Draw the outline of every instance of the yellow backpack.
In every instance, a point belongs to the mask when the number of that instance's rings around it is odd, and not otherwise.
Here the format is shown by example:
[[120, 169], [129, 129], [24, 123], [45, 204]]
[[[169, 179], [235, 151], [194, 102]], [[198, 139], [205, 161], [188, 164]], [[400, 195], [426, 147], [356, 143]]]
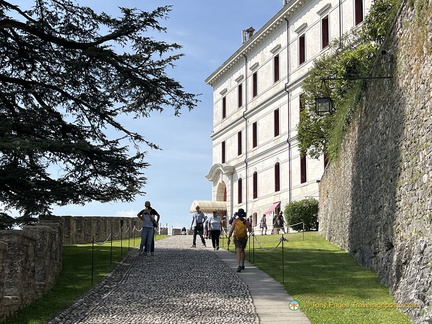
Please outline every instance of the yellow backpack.
[[239, 219], [236, 220], [236, 222], [234, 230], [234, 234], [236, 238], [245, 238], [247, 235], [246, 221], [239, 218]]

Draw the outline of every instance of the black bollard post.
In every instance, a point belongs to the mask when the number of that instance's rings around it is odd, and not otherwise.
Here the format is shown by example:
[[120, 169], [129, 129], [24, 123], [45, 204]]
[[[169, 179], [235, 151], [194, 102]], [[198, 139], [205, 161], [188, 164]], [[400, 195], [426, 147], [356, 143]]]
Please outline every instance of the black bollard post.
[[110, 244], [110, 265], [112, 264], [113, 254], [113, 237], [112, 232], [111, 230], [110, 237], [110, 241], [111, 239]]
[[255, 261], [255, 235], [252, 236], [253, 240], [253, 251], [252, 256], [253, 254], [253, 260], [252, 258], [253, 262], [254, 265]]
[[284, 285], [284, 237], [282, 233], [282, 282]]
[[91, 284], [93, 287], [94, 279], [94, 246], [95, 240], [93, 235], [92, 242], [92, 249], [91, 266]]
[[122, 260], [122, 241], [123, 225], [123, 220], [120, 220], [120, 243], [121, 247], [120, 245], [121, 258]]

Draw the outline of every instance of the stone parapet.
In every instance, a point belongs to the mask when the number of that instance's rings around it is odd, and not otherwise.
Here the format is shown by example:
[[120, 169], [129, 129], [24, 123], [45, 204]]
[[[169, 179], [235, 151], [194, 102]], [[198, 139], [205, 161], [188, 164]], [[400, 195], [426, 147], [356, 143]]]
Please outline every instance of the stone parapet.
[[48, 224], [32, 226], [27, 226], [22, 230], [14, 230], [0, 231], [0, 323], [8, 317], [20, 309], [31, 304], [34, 301], [42, 296], [54, 286], [56, 279], [61, 270], [62, 261], [61, 256], [62, 247], [61, 240], [61, 228], [58, 222], [54, 221]]
[[97, 242], [103, 242], [112, 237], [115, 240], [125, 239], [137, 237], [140, 237], [140, 232], [142, 225], [142, 221], [136, 217], [114, 217], [92, 216], [60, 216], [63, 233], [63, 244], [84, 244], [91, 243], [93, 239]]

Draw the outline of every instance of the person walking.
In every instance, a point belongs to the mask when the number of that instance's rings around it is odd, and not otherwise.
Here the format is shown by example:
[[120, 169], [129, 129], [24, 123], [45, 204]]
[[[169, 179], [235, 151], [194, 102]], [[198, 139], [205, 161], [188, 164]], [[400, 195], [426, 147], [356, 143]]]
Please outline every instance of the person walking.
[[229, 232], [228, 237], [228, 245], [230, 244], [231, 236], [234, 235], [234, 242], [236, 250], [236, 256], [238, 265], [237, 272], [240, 272], [245, 269], [244, 263], [245, 259], [245, 250], [247, 243], [248, 237], [247, 232], [251, 233], [252, 229], [251, 225], [248, 219], [246, 219], [246, 214], [244, 209], [240, 208], [237, 213], [237, 218], [232, 222], [232, 226]]
[[[151, 209], [150, 210], [150, 212], [154, 219], [153, 223], [153, 227], [154, 231], [153, 232], [151, 245], [150, 249], [151, 255], [154, 256], [155, 239], [155, 235], [157, 230], [159, 226], [160, 215], [159, 214], [156, 210], [151, 207], [151, 205], [150, 201], [146, 201], [145, 204], [145, 208]], [[149, 250], [145, 245], [144, 254], [147, 254], [148, 250]]]
[[[141, 210], [136, 216], [143, 221], [141, 237], [140, 251], [140, 255], [144, 254], [147, 255], [147, 251], [150, 250], [152, 255], [154, 255], [154, 227], [156, 222], [156, 227], [160, 217], [156, 210], [152, 209], [149, 201], [145, 201], [145, 209]], [[152, 240], [153, 242], [153, 251], [152, 248]], [[145, 246], [145, 253], [143, 250]], [[157, 221], [155, 220], [157, 216]]]
[[283, 233], [287, 233], [285, 231], [285, 222], [284, 218], [283, 213], [281, 210], [280, 212], [277, 219], [277, 225], [279, 229], [282, 229]]
[[209, 220], [207, 216], [205, 216], [204, 219], [204, 237], [205, 239], [209, 239], [210, 237], [209, 224]]
[[212, 244], [214, 250], [219, 250], [219, 240], [222, 228], [222, 221], [221, 217], [217, 215], [217, 211], [215, 210], [214, 209], [213, 214], [209, 219], [208, 222], [208, 229], [210, 233]]
[[196, 212], [193, 214], [192, 219], [191, 227], [190, 228], [194, 230], [193, 235], [193, 243], [191, 247], [196, 247], [196, 236], [199, 235], [201, 239], [203, 245], [206, 247], [206, 243], [204, 238], [203, 235], [203, 231], [204, 227], [203, 225], [204, 219], [205, 217], [203, 212], [201, 211], [199, 206], [196, 206]]
[[262, 232], [262, 235], [266, 235], [267, 229], [266, 218], [266, 214], [263, 214], [263, 215], [260, 222], [260, 228]]

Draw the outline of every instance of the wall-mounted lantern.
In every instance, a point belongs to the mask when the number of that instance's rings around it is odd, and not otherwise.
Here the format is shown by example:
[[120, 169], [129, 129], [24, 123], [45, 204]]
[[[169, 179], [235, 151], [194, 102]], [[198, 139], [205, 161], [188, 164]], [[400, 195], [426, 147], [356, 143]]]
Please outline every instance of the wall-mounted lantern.
[[334, 110], [333, 107], [333, 102], [331, 98], [329, 97], [318, 97], [320, 98], [315, 98], [315, 110], [316, 114], [320, 116], [324, 116], [332, 114]]
[[[331, 115], [334, 111], [334, 107], [332, 99], [328, 96], [326, 97], [319, 97], [315, 98], [315, 110], [316, 114], [320, 116], [324, 116]], [[358, 80], [363, 79], [361, 80], [382, 79], [388, 79], [393, 77], [391, 76], [379, 76], [375, 77], [363, 77], [341, 78], [322, 78], [321, 80], [322, 82], [330, 80]]]

